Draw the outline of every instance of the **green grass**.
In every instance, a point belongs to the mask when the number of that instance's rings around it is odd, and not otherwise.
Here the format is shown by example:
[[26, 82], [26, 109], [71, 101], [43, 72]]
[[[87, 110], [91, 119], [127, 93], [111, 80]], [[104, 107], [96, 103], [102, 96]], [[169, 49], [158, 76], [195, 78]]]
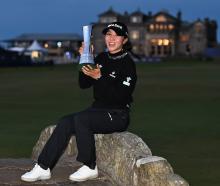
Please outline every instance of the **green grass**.
[[[216, 62], [193, 62], [180, 61], [176, 62], [169, 62], [157, 64], [137, 64], [138, 80], [137, 87], [134, 96], [135, 101], [132, 108], [131, 116], [132, 120], [129, 130], [137, 134], [144, 139], [151, 149], [154, 155], [165, 157], [170, 163], [174, 169], [175, 173], [179, 174], [189, 181], [190, 185], [201, 186], [216, 186], [220, 184], [219, 180], [220, 164], [220, 99], [220, 63]], [[29, 157], [33, 147], [42, 129], [49, 125], [54, 124], [63, 115], [81, 110], [90, 104], [92, 99], [91, 90], [79, 90], [77, 83], [77, 67], [73, 65], [53, 67], [17, 68], [4, 68], [0, 69], [0, 158], [11, 157]]]

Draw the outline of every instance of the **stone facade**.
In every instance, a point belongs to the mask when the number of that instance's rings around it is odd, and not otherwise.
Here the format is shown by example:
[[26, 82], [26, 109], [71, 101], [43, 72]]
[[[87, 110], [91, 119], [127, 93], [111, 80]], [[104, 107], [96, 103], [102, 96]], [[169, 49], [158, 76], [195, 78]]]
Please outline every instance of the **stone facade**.
[[108, 23], [115, 21], [120, 21], [125, 23], [128, 27], [130, 40], [133, 46], [133, 52], [138, 55], [162, 57], [180, 55], [201, 55], [207, 47], [215, 47], [217, 44], [217, 36], [216, 32], [217, 28], [217, 24], [215, 20], [209, 20], [207, 17], [204, 21], [199, 19], [193, 22], [187, 22], [182, 19], [182, 13], [178, 12], [176, 16], [169, 14], [169, 12], [163, 10], [155, 14], [150, 13], [144, 14], [139, 10], [129, 14], [126, 11], [123, 15], [117, 12], [111, 8], [103, 13], [99, 15], [99, 19], [97, 23], [94, 23], [93, 32], [93, 42], [95, 46], [96, 51], [94, 52], [98, 53], [105, 50], [105, 46], [102, 34], [102, 31]]

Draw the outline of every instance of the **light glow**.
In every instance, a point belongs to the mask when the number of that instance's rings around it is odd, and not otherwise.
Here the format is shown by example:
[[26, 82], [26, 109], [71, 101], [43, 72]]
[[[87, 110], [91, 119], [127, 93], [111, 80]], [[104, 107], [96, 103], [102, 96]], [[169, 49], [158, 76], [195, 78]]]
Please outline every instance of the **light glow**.
[[31, 56], [33, 58], [39, 58], [40, 57], [40, 53], [37, 51], [32, 51]]

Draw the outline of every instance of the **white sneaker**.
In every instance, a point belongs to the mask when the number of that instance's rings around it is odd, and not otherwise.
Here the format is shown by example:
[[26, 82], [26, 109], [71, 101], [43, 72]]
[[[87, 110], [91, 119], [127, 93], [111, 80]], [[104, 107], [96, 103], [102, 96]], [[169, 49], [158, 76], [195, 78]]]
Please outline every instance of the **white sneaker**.
[[21, 180], [28, 182], [33, 182], [39, 180], [46, 180], [51, 178], [51, 173], [49, 168], [46, 170], [42, 168], [37, 164], [36, 164], [32, 170], [28, 172], [27, 172], [21, 176]]
[[93, 179], [98, 177], [98, 170], [96, 165], [95, 169], [91, 169], [87, 166], [85, 165], [83, 166], [74, 173], [69, 176], [69, 178], [71, 181], [75, 181], [79, 182], [88, 180]]

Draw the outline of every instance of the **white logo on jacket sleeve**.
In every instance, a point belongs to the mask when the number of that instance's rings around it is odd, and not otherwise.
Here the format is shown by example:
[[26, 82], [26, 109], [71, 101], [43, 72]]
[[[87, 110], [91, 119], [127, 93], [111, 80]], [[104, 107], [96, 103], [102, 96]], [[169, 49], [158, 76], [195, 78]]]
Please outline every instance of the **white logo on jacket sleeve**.
[[127, 86], [130, 86], [131, 77], [127, 77], [125, 82], [124, 80], [123, 83], [123, 84]]
[[108, 75], [114, 78], [116, 78], [116, 77], [115, 73], [116, 75], [115, 71], [112, 72]]

